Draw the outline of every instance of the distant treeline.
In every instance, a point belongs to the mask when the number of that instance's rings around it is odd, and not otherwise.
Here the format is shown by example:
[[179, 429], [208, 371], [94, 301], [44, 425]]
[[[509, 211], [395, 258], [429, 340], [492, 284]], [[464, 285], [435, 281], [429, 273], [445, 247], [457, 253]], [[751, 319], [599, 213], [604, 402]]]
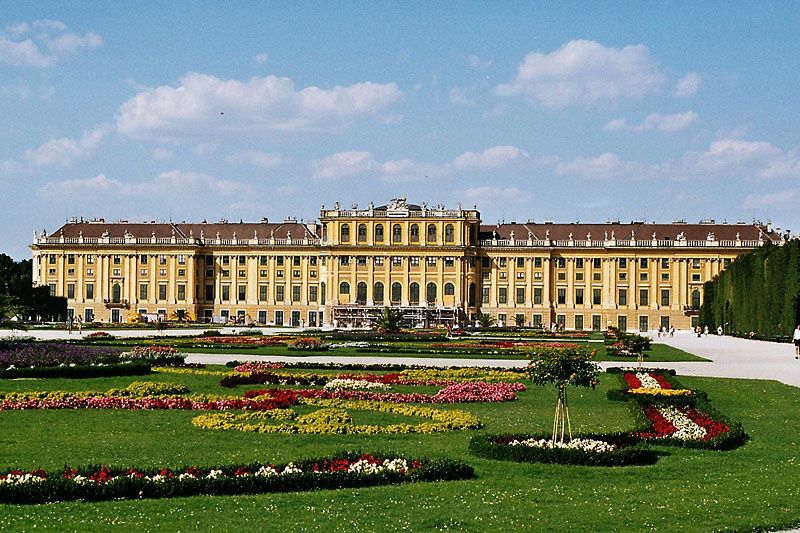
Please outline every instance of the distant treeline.
[[800, 240], [791, 240], [780, 246], [767, 243], [758, 249], [740, 256], [727, 268], [704, 286], [704, 301], [700, 311], [700, 323], [716, 328], [721, 325], [727, 334], [772, 338], [790, 336], [800, 320]]
[[32, 259], [16, 262], [10, 257], [4, 254], [0, 254], [0, 321], [16, 317], [26, 320], [61, 320], [65, 318], [67, 313], [67, 298], [51, 296], [48, 286], [32, 287]]

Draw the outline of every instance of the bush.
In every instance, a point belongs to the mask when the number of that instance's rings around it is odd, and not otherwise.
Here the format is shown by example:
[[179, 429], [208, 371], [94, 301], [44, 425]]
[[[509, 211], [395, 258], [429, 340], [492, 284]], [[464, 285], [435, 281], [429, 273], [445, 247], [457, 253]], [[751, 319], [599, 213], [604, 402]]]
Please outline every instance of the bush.
[[211, 329], [210, 330], [206, 330], [202, 332], [199, 336], [200, 337], [211, 337], [220, 336], [222, 335], [220, 331]]
[[239, 332], [238, 335], [243, 336], [260, 336], [264, 333], [260, 330], [250, 329], [246, 329]]
[[0, 370], [0, 379], [35, 378], [57, 378], [78, 379], [117, 376], [128, 376], [145, 375], [151, 373], [151, 366], [150, 362], [140, 360], [106, 364], [92, 365], [60, 366], [25, 368], [16, 368]]
[[311, 337], [298, 337], [289, 342], [288, 348], [292, 350], [307, 351], [319, 351], [328, 350], [327, 346], [323, 344], [319, 338]]
[[472, 438], [468, 447], [472, 454], [484, 458], [509, 461], [591, 466], [618, 466], [654, 464], [659, 456], [636, 437], [622, 433], [601, 435], [587, 435], [575, 438], [589, 438], [603, 441], [619, 446], [617, 450], [610, 452], [593, 452], [575, 449], [530, 447], [522, 445], [512, 446], [507, 444], [514, 440], [549, 438], [529, 435], [479, 435]]
[[137, 398], [152, 396], [177, 396], [186, 394], [190, 392], [189, 388], [183, 384], [171, 382], [135, 381], [126, 387], [121, 389], [110, 389], [107, 393], [108, 396]]
[[127, 359], [148, 361], [155, 365], [183, 365], [185, 360], [185, 356], [179, 353], [176, 349], [169, 346], [149, 345], [151, 346], [134, 346], [126, 357]]

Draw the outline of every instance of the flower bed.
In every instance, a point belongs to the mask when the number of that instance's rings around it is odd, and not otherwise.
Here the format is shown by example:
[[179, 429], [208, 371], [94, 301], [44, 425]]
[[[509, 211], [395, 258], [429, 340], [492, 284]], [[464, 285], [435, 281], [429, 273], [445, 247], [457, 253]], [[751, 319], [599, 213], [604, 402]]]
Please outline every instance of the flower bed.
[[[300, 398], [301, 403], [322, 408], [305, 415], [299, 415], [292, 410], [279, 409], [238, 414], [234, 413], [213, 413], [198, 416], [191, 421], [195, 426], [207, 429], [222, 430], [233, 430], [262, 433], [342, 434], [400, 434], [419, 433], [426, 434], [454, 430], [479, 429], [482, 425], [477, 417], [468, 412], [456, 410], [440, 410], [422, 406], [353, 400]], [[361, 425], [354, 424], [347, 410], [375, 411], [429, 419], [433, 421], [419, 424]]]
[[693, 406], [684, 406], [665, 404], [648, 404], [643, 406], [643, 413], [646, 418], [647, 428], [635, 433], [640, 438], [652, 440], [660, 444], [664, 444], [700, 448], [724, 450], [735, 448], [743, 444], [748, 439], [740, 424], [728, 422], [721, 414], [714, 412], [707, 404], [703, 409]]
[[465, 479], [474, 477], [474, 469], [462, 462], [449, 460], [411, 459], [400, 456], [384, 456], [375, 454], [345, 453], [333, 457], [278, 465], [258, 463], [243, 465], [149, 469], [121, 468], [105, 466], [76, 469], [67, 468], [59, 472], [9, 470], [0, 476], [0, 502], [16, 504], [40, 503], [71, 500], [99, 500], [180, 497], [204, 494], [219, 495], [248, 494], [371, 486], [395, 483]]
[[180, 365], [184, 364], [185, 356], [179, 353], [178, 350], [170, 346], [152, 345], [146, 346], [135, 346], [127, 353], [122, 354], [123, 359], [141, 360], [148, 361], [153, 364], [166, 365]]
[[532, 462], [594, 466], [617, 466], [654, 464], [658, 456], [636, 438], [624, 434], [602, 435], [589, 435], [575, 438], [562, 445], [553, 445], [549, 439], [525, 434], [526, 435], [480, 435], [472, 438], [469, 447], [471, 453], [483, 458], [523, 462]]
[[363, 379], [337, 378], [329, 381], [324, 385], [324, 389], [329, 390], [359, 390], [363, 389], [372, 390], [390, 390], [390, 386], [384, 383], [377, 381], [372, 381]]
[[[445, 404], [475, 402], [500, 402], [516, 400], [516, 392], [525, 390], [525, 386], [520, 384], [470, 382], [451, 384], [434, 394], [412, 393], [375, 392], [352, 390], [324, 390], [312, 389], [291, 391], [304, 398], [379, 401], [394, 403], [434, 403]], [[248, 391], [244, 394], [244, 398], [254, 398], [264, 395], [271, 395], [276, 389], [260, 389]]]
[[694, 405], [698, 397], [705, 399], [705, 393], [684, 388], [673, 377], [674, 372], [657, 369], [625, 369], [616, 372], [620, 377], [622, 388], [617, 390], [612, 389], [607, 392], [607, 398], [616, 401], [635, 400], [643, 404], [651, 402], [666, 402], [683, 405]]
[[0, 371], [0, 379], [37, 378], [60, 378], [77, 379], [116, 376], [132, 376], [145, 375], [151, 373], [151, 363], [146, 361], [127, 361], [119, 363], [75, 364], [61, 364], [57, 366], [48, 366], [15, 368], [10, 367]]
[[57, 367], [61, 365], [78, 365], [87, 366], [91, 365], [120, 363], [120, 350], [111, 348], [103, 348], [57, 343], [20, 342], [18, 343], [4, 343], [0, 353], [0, 369], [21, 368]]

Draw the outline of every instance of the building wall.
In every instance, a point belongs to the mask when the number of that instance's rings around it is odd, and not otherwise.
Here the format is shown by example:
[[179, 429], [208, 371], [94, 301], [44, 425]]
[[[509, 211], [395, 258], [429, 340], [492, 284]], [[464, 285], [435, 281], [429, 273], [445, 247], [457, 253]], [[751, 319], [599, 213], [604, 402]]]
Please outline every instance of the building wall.
[[[319, 239], [284, 241], [232, 240], [175, 239], [149, 242], [133, 239], [113, 243], [108, 239], [81, 240], [50, 237], [37, 239], [32, 247], [34, 284], [50, 286], [55, 295], [68, 297], [68, 308], [77, 316], [104, 322], [115, 320], [125, 322], [140, 313], [158, 313], [173, 319], [180, 310], [193, 319], [209, 316], [243, 317], [244, 322], [320, 325], [330, 323], [333, 305], [454, 307], [468, 321], [485, 312], [504, 324], [514, 324], [519, 314], [524, 325], [561, 323], [568, 329], [604, 329], [611, 324], [633, 330], [670, 324], [682, 329], [690, 327], [702, 294], [702, 284], [720, 272], [731, 260], [754, 245], [742, 243], [722, 247], [713, 242], [626, 246], [598, 245], [588, 239], [583, 247], [570, 243], [530, 241], [496, 241], [479, 241], [480, 213], [472, 210], [439, 210], [403, 212], [322, 210]], [[470, 287], [474, 285], [475, 302], [470, 302]], [[400, 287], [399, 298], [393, 298], [393, 287]], [[383, 300], [375, 290], [382, 283]]]

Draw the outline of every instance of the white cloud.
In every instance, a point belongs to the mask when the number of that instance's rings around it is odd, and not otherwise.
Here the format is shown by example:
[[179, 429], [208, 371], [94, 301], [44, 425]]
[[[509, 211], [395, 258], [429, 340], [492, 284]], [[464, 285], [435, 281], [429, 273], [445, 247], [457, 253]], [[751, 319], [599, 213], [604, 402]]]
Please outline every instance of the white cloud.
[[25, 151], [23, 157], [38, 166], [49, 166], [53, 165], [70, 166], [77, 160], [91, 156], [106, 136], [109, 130], [109, 125], [100, 125], [91, 130], [85, 131], [79, 139], [67, 138], [52, 139], [36, 148]]
[[690, 111], [678, 114], [664, 115], [657, 113], [649, 114], [639, 125], [629, 125], [625, 119], [615, 119], [610, 121], [605, 125], [604, 129], [611, 132], [626, 130], [637, 132], [656, 130], [667, 133], [681, 130], [686, 128], [697, 119], [697, 113]]
[[674, 94], [679, 97], [690, 97], [695, 95], [698, 91], [702, 83], [702, 78], [699, 74], [692, 72], [688, 73], [676, 83]]
[[206, 133], [249, 133], [261, 131], [279, 131], [310, 130], [345, 125], [359, 117], [378, 116], [400, 100], [403, 94], [395, 83], [380, 84], [369, 82], [358, 83], [347, 87], [337, 86], [329, 90], [313, 87], [307, 87], [298, 91], [290, 79], [273, 76], [255, 77], [247, 81], [225, 80], [209, 75], [190, 73], [181, 79], [177, 87], [163, 86], [141, 92], [122, 105], [117, 116], [117, 126], [120, 132], [131, 137], [151, 137], [155, 135], [191, 135], [199, 131]]
[[659, 166], [649, 165], [635, 161], [623, 160], [615, 153], [605, 153], [593, 158], [577, 158], [571, 161], [558, 163], [555, 168], [555, 174], [560, 176], [573, 175], [586, 180], [617, 181], [635, 181], [655, 178], [664, 176], [663, 169]]
[[594, 41], [582, 40], [572, 40], [557, 50], [547, 54], [536, 52], [528, 54], [519, 66], [515, 79], [508, 83], [497, 86], [494, 93], [501, 96], [523, 96], [546, 107], [558, 108], [581, 103], [591, 103], [603, 100], [617, 100], [640, 97], [658, 90], [666, 80], [665, 76], [658, 68], [647, 47], [640, 45], [632, 45], [621, 48], [606, 47]]
[[27, 85], [23, 84], [19, 84], [14, 86], [0, 86], [0, 97], [13, 97], [20, 100], [26, 100], [30, 97], [31, 93], [30, 89]]
[[170, 159], [174, 156], [173, 152], [171, 150], [164, 148], [155, 148], [151, 154], [153, 159], [158, 161], [162, 161]]
[[786, 151], [768, 142], [762, 141], [750, 141], [739, 139], [723, 139], [712, 142], [705, 152], [689, 151], [683, 156], [683, 163], [688, 176], [699, 176], [732, 175], [765, 179], [790, 178], [800, 177], [800, 158], [796, 150]]
[[257, 63], [262, 65], [267, 63], [268, 59], [268, 54], [264, 53], [260, 53], [254, 56], [254, 61]]
[[284, 157], [279, 154], [269, 153], [258, 151], [247, 151], [233, 154], [230, 155], [225, 158], [226, 162], [233, 164], [247, 163], [255, 166], [268, 167], [278, 166], [284, 162]]
[[456, 167], [483, 168], [495, 168], [509, 165], [529, 158], [529, 153], [513, 146], [496, 146], [480, 152], [465, 152], [455, 158], [453, 163]]
[[529, 201], [532, 197], [530, 193], [515, 187], [480, 186], [464, 190], [461, 195], [462, 199], [466, 202], [481, 205], [487, 204], [520, 203]]
[[382, 163], [379, 168], [381, 175], [377, 178], [382, 181], [390, 183], [410, 182], [421, 181], [430, 178], [435, 178], [447, 175], [451, 170], [449, 165], [444, 165], [432, 163], [426, 163], [406, 158], [407, 159], [392, 160]]
[[162, 173], [158, 177], [145, 181], [128, 183], [108, 177], [102, 173], [92, 178], [51, 181], [45, 184], [37, 190], [37, 194], [42, 197], [54, 199], [73, 198], [77, 195], [86, 195], [102, 197], [151, 197], [155, 195], [179, 195], [184, 194], [188, 191], [201, 191], [206, 194], [229, 196], [250, 192], [250, 187], [245, 184], [229, 180], [219, 180], [207, 174], [175, 170]]
[[467, 96], [463, 90], [457, 87], [451, 89], [449, 94], [450, 102], [456, 105], [467, 106], [472, 106], [476, 104], [476, 100], [474, 98]]
[[75, 54], [83, 50], [90, 50], [98, 48], [103, 45], [103, 39], [98, 33], [88, 32], [82, 35], [70, 32], [63, 22], [52, 20], [37, 20], [30, 24], [20, 23], [7, 27], [7, 35], [0, 34], [0, 62], [18, 66], [28, 66], [41, 68], [50, 67], [66, 56]]
[[800, 188], [792, 188], [771, 193], [760, 194], [754, 193], [747, 195], [742, 203], [742, 208], [748, 209], [779, 208], [796, 207], [800, 201]]
[[484, 70], [494, 64], [494, 60], [481, 60], [476, 54], [471, 54], [465, 57], [467, 63], [472, 69], [480, 71]]
[[336, 153], [317, 161], [313, 163], [314, 170], [313, 177], [316, 179], [336, 179], [360, 177], [366, 174], [376, 168], [376, 164], [370, 152], [354, 150]]

